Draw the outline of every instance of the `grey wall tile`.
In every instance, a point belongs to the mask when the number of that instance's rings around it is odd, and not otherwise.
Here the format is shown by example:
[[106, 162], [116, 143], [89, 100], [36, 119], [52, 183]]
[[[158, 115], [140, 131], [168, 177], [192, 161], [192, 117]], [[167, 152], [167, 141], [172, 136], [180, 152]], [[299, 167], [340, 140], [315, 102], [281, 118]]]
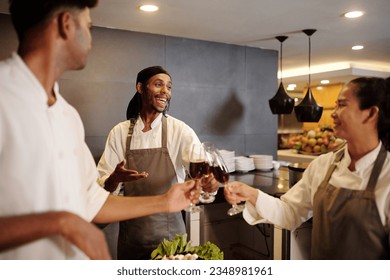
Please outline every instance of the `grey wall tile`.
[[263, 96], [259, 94], [258, 90], [248, 90], [245, 107], [247, 108], [246, 112], [245, 125], [245, 133], [249, 134], [258, 133], [268, 133], [277, 131], [278, 121], [277, 115], [273, 115], [269, 107], [268, 99]]
[[224, 88], [230, 88], [245, 87], [245, 48], [238, 46], [212, 42], [171, 37], [167, 37], [166, 42], [166, 57], [167, 67], [173, 71], [177, 72], [175, 76], [176, 83], [180, 85], [203, 87]]
[[250, 134], [246, 135], [246, 140], [245, 138], [246, 146], [245, 155], [258, 154], [264, 154], [273, 155], [274, 159], [276, 159], [277, 149], [277, 132], [270, 134]]
[[93, 46], [88, 58], [88, 63], [85, 69], [81, 71], [73, 71], [65, 73], [63, 77], [65, 78], [86, 80], [114, 82], [114, 81], [123, 82], [135, 82], [137, 73], [143, 68], [154, 65], [164, 65], [165, 61], [165, 54], [164, 50], [165, 40], [164, 36], [111, 29], [94, 27], [92, 31], [93, 42]]
[[240, 100], [237, 98], [237, 94], [234, 90], [230, 91], [222, 88], [198, 87], [176, 88], [171, 102], [170, 113], [176, 117], [185, 121], [199, 134], [209, 134], [224, 135], [235, 134], [244, 132], [244, 128], [241, 124], [244, 119], [244, 107]]
[[[270, 98], [276, 93], [277, 85], [278, 56], [278, 52], [274, 50], [267, 50], [256, 48], [246, 47], [246, 88], [248, 89], [255, 90], [262, 89], [262, 94], [260, 95], [265, 95]], [[267, 89], [271, 90], [271, 94], [266, 92]]]
[[85, 140], [94, 158], [96, 163], [99, 161], [102, 154], [104, 150], [105, 145], [107, 138], [106, 136], [95, 136], [97, 137], [91, 136], [86, 136], [86, 138]]
[[225, 136], [208, 135], [204, 135], [200, 134], [199, 137], [201, 141], [209, 141], [214, 142], [217, 147], [217, 148], [231, 151], [235, 151], [235, 156], [244, 155], [245, 153], [245, 135], [243, 134], [233, 134]]
[[87, 136], [107, 136], [113, 126], [122, 121], [126, 120], [126, 111], [128, 102], [133, 93], [129, 93], [130, 84], [114, 82], [95, 82], [65, 79], [60, 81], [61, 91], [66, 100], [76, 108], [82, 118]]

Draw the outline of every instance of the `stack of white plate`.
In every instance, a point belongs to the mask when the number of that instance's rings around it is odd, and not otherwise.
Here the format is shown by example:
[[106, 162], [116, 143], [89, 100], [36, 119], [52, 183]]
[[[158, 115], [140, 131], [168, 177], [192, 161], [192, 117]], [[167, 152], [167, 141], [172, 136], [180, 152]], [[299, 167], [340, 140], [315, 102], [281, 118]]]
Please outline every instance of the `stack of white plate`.
[[254, 162], [255, 168], [255, 169], [263, 171], [273, 170], [273, 156], [271, 155], [250, 155], [250, 158], [252, 158]]
[[243, 172], [247, 172], [255, 169], [254, 160], [251, 158], [246, 157], [242, 156], [238, 156], [240, 157], [235, 157], [235, 167], [236, 171]]
[[233, 151], [223, 150], [219, 150], [220, 153], [230, 173], [235, 171], [235, 152]]

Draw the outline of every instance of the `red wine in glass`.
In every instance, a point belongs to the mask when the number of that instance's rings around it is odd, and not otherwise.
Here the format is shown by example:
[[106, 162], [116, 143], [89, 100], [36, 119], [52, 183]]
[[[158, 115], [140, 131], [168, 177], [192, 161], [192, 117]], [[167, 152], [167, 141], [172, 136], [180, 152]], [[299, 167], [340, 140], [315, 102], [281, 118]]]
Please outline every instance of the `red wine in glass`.
[[203, 161], [198, 161], [200, 162], [190, 162], [189, 168], [189, 172], [192, 179], [201, 179], [204, 174], [205, 176], [207, 172], [208, 175], [208, 170], [209, 168], [207, 163]]
[[214, 166], [213, 168], [213, 172], [214, 176], [218, 182], [219, 182], [223, 184], [227, 182], [228, 182], [229, 178], [229, 173], [225, 170], [224, 170], [219, 166]]
[[[216, 179], [226, 187], [227, 187], [227, 183], [229, 179], [229, 174], [228, 169], [223, 159], [218, 150], [214, 153], [214, 161], [216, 164], [213, 169], [213, 172]], [[231, 216], [241, 213], [244, 210], [245, 206], [243, 205], [239, 205], [233, 204], [232, 206], [227, 212], [228, 215]]]

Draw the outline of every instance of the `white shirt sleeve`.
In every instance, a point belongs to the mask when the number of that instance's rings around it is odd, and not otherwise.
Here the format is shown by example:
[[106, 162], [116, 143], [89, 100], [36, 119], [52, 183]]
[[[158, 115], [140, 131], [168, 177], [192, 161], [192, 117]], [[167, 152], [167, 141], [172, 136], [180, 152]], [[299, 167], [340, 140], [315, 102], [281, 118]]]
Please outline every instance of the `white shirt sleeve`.
[[334, 155], [330, 154], [320, 157], [313, 161], [305, 171], [301, 180], [294, 185], [291, 189], [279, 198], [274, 197], [259, 190], [259, 194], [255, 206], [248, 202], [246, 203], [246, 207], [243, 214], [244, 219], [250, 224], [265, 223], [269, 223], [291, 230], [295, 229], [305, 221], [312, 217], [312, 204], [314, 195], [317, 189], [324, 177], [331, 161]]
[[[99, 174], [99, 177], [97, 181], [100, 186], [104, 186], [104, 183], [111, 174], [115, 169], [117, 164], [123, 160], [124, 160], [126, 145], [126, 139], [129, 126], [129, 120], [118, 124], [111, 130], [107, 138], [104, 151], [99, 161], [97, 166], [97, 170]], [[120, 190], [122, 184], [118, 184], [117, 189], [112, 194], [118, 194]]]

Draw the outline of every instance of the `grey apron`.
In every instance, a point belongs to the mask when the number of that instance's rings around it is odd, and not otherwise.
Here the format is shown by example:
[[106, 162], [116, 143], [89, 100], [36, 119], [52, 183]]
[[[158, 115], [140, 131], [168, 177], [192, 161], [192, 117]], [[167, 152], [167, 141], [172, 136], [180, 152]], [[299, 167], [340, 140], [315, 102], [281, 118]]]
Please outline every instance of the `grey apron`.
[[[130, 144], [135, 123], [135, 120], [130, 120], [130, 126], [126, 144], [126, 168], [141, 171], [147, 171], [150, 176], [139, 180], [125, 183], [124, 192], [124, 196], [145, 196], [163, 194], [177, 181], [176, 173], [169, 155], [167, 147], [167, 122], [166, 117], [162, 116], [162, 148], [157, 148], [130, 150]], [[174, 239], [177, 234], [183, 234], [186, 232], [183, 218], [181, 212], [169, 214], [158, 214], [120, 222], [118, 242], [118, 259], [131, 259], [135, 260], [146, 259], [150, 259], [150, 254], [158, 245], [164, 239]]]
[[342, 188], [337, 188], [328, 183], [331, 176], [336, 167], [336, 162], [340, 161], [343, 155], [343, 151], [336, 159], [328, 171], [318, 190], [314, 196], [312, 242], [311, 259], [388, 259], [390, 256], [390, 251], [388, 241], [388, 234], [385, 230], [380, 218], [375, 199], [375, 192], [376, 183], [386, 157], [386, 150], [383, 144], [376, 160], [367, 185], [366, 190], [353, 190]]

